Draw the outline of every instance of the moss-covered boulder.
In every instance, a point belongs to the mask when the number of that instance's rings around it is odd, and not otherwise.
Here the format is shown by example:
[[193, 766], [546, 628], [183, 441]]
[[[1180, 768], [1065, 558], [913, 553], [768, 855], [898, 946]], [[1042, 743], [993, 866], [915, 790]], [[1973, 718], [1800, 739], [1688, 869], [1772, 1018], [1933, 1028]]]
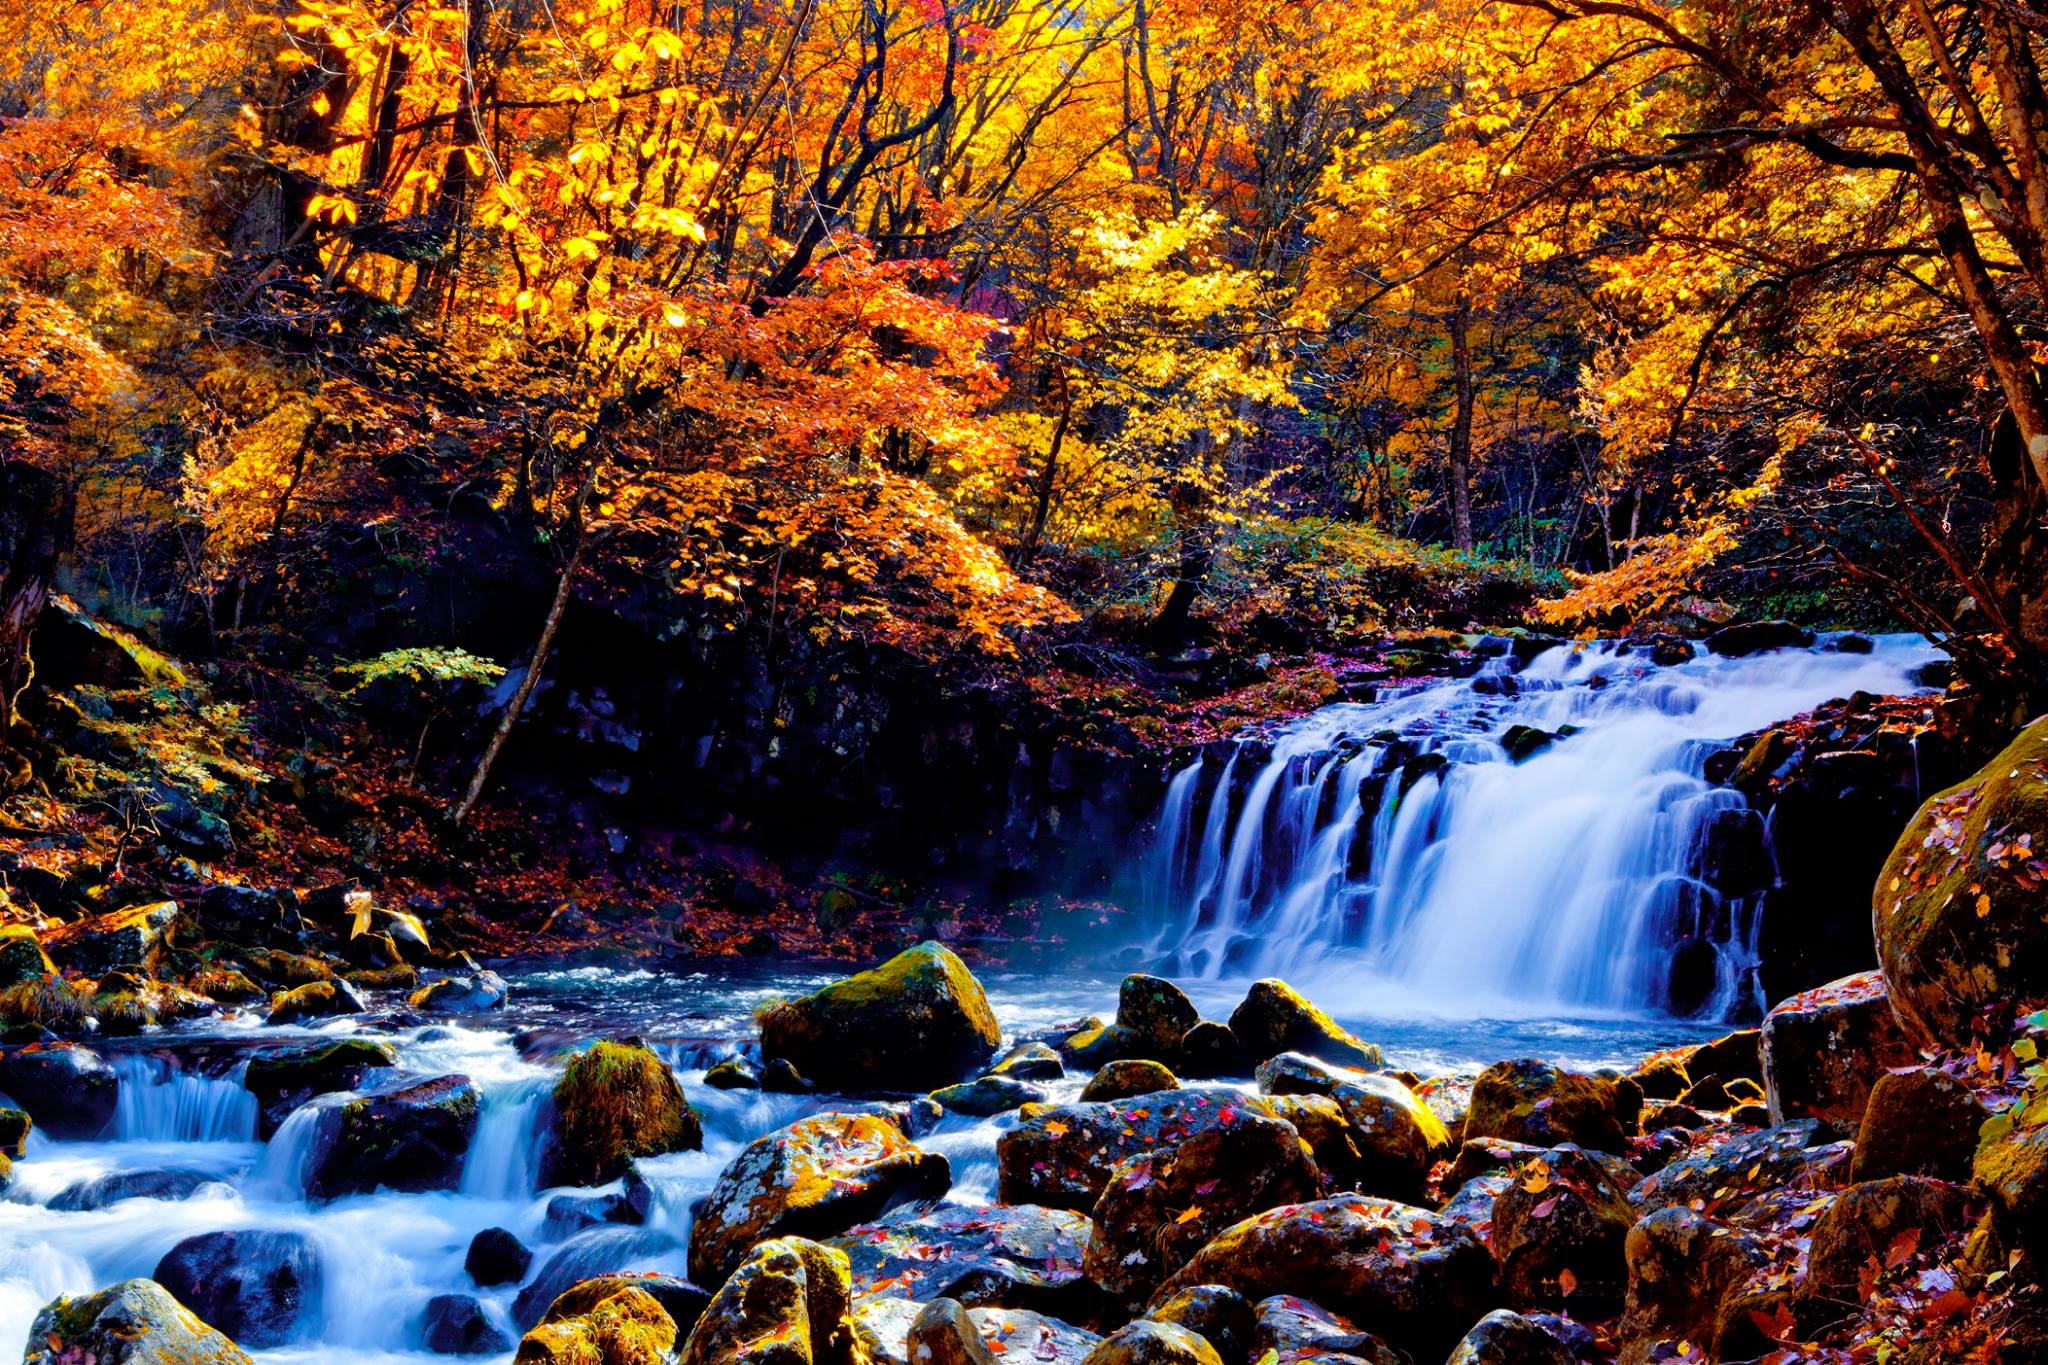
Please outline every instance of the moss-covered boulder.
[[1148, 1049], [1143, 1037], [1128, 1028], [1091, 1017], [1072, 1033], [1058, 1042], [1057, 1051], [1066, 1063], [1082, 1070], [1093, 1070], [1115, 1061], [1142, 1058]]
[[1264, 979], [1253, 983], [1244, 999], [1231, 1014], [1228, 1026], [1255, 1062], [1282, 1052], [1294, 1051], [1337, 1065], [1373, 1071], [1384, 1065], [1380, 1049], [1350, 1033], [1286, 983], [1277, 979]]
[[1386, 1075], [1367, 1075], [1339, 1084], [1329, 1093], [1344, 1115], [1352, 1144], [1361, 1156], [1355, 1184], [1365, 1193], [1411, 1203], [1423, 1201], [1431, 1167], [1452, 1154], [1453, 1142], [1445, 1123], [1400, 1080]]
[[789, 1060], [803, 1075], [825, 1079], [845, 1089], [930, 1090], [977, 1074], [994, 1055], [1001, 1040], [1000, 1029], [980, 984], [957, 956], [937, 942], [925, 942], [876, 967], [769, 1010], [760, 1023], [764, 1058]]
[[1899, 1236], [1915, 1230], [1930, 1247], [1967, 1228], [1965, 1186], [1914, 1176], [1898, 1176], [1849, 1186], [1823, 1211], [1813, 1225], [1807, 1267], [1808, 1290], [1819, 1296], [1839, 1301], [1856, 1302], [1867, 1262], [1882, 1263]]
[[267, 1140], [295, 1109], [317, 1095], [361, 1088], [371, 1072], [393, 1066], [397, 1056], [391, 1045], [363, 1038], [346, 1038], [328, 1044], [251, 1058], [244, 1071], [244, 1086], [259, 1103], [259, 1135]]
[[989, 1069], [989, 1074], [1021, 1081], [1044, 1081], [1062, 1079], [1067, 1071], [1059, 1053], [1044, 1043], [1035, 1041], [1020, 1044], [1007, 1053]]
[[181, 918], [180, 906], [172, 900], [128, 907], [55, 928], [44, 936], [43, 949], [56, 964], [66, 970], [95, 977], [117, 967], [132, 965], [151, 967], [158, 962], [167, 938]]
[[1919, 1058], [1897, 1019], [1882, 973], [1868, 972], [1841, 979], [1778, 1004], [1766, 1017], [1762, 1030], [1763, 1066], [1770, 1116], [1776, 1124], [1803, 1117], [1818, 1117], [1847, 1132], [1854, 1132], [1862, 1120], [1874, 1085], [1888, 1069], [1912, 1066]]
[[199, 1318], [155, 1281], [138, 1277], [89, 1295], [61, 1297], [42, 1307], [30, 1328], [23, 1365], [78, 1365], [87, 1360], [99, 1365], [250, 1365], [249, 1357], [229, 1338]]
[[242, 965], [256, 980], [274, 988], [286, 989], [332, 979], [335, 970], [318, 956], [265, 948], [244, 949], [239, 954]]
[[56, 969], [42, 949], [33, 930], [24, 925], [0, 925], [0, 990], [53, 973]]
[[1187, 1286], [1168, 1298], [1149, 1305], [1147, 1315], [1151, 1320], [1175, 1324], [1203, 1336], [1226, 1362], [1241, 1362], [1252, 1358], [1252, 1348], [1258, 1329], [1257, 1313], [1251, 1301], [1235, 1291], [1220, 1285]]
[[1627, 1198], [1627, 1187], [1616, 1181], [1602, 1163], [1578, 1147], [1567, 1145], [1543, 1152], [1518, 1168], [1494, 1204], [1490, 1242], [1509, 1304], [1520, 1309], [1568, 1310], [1586, 1319], [1605, 1318], [1621, 1308], [1626, 1284], [1625, 1240], [1637, 1217]]
[[1463, 1135], [1466, 1140], [1490, 1136], [1545, 1147], [1566, 1143], [1606, 1152], [1622, 1152], [1627, 1135], [1620, 1117], [1620, 1089], [1615, 1079], [1566, 1071], [1538, 1059], [1521, 1059], [1497, 1063], [1481, 1072], [1474, 1085]]
[[29, 1114], [38, 1128], [60, 1139], [90, 1139], [100, 1137], [111, 1124], [118, 1104], [121, 1079], [111, 1066], [94, 1051], [72, 1043], [37, 1043], [0, 1049], [0, 1090]]
[[1028, 1103], [1043, 1102], [1048, 1096], [1038, 1087], [1008, 1076], [990, 1074], [931, 1092], [929, 1098], [949, 1112], [985, 1117], [1014, 1110]]
[[476, 1088], [466, 1075], [450, 1074], [348, 1102], [321, 1113], [306, 1177], [307, 1194], [321, 1200], [385, 1188], [405, 1192], [456, 1189], [479, 1119], [480, 1097]]
[[1181, 1040], [1188, 1030], [1200, 1021], [1200, 1013], [1181, 989], [1163, 978], [1141, 974], [1131, 974], [1121, 982], [1115, 1023], [1140, 1039], [1151, 1059], [1168, 1062], [1176, 1062]]
[[680, 1351], [679, 1365], [852, 1365], [859, 1359], [853, 1327], [848, 1266], [843, 1252], [797, 1237], [780, 1237], [756, 1244], [718, 1290]]
[[1626, 1235], [1625, 1256], [1628, 1279], [1624, 1311], [1618, 1330], [1621, 1365], [1641, 1365], [1682, 1359], [1679, 1343], [1689, 1343], [1685, 1354], [1718, 1361], [1718, 1337], [1724, 1309], [1757, 1274], [1772, 1264], [1770, 1251], [1756, 1236], [1685, 1207], [1663, 1208], [1638, 1221]]
[[1193, 1135], [1179, 1144], [1143, 1153], [1118, 1165], [1093, 1209], [1093, 1231], [1083, 1265], [1090, 1278], [1127, 1302], [1138, 1303], [1220, 1231], [1249, 1216], [1286, 1204], [1314, 1199], [1319, 1193], [1319, 1171], [1295, 1128], [1282, 1121], [1248, 1113]]
[[1107, 1063], [1098, 1069], [1083, 1088], [1079, 1098], [1085, 1102], [1108, 1101], [1178, 1089], [1179, 1081], [1170, 1069], [1158, 1061], [1134, 1058]]
[[1202, 1337], [1180, 1326], [1141, 1318], [1125, 1325], [1096, 1344], [1084, 1360], [1084, 1365], [1224, 1365], [1213, 1347]]
[[33, 1127], [33, 1120], [25, 1110], [0, 1105], [0, 1155], [12, 1158], [20, 1158], [25, 1152], [27, 1138]]
[[324, 1018], [367, 1012], [368, 1003], [354, 986], [339, 980], [322, 980], [279, 992], [272, 999], [266, 1023], [279, 1026], [301, 1024]]
[[2036, 721], [1977, 773], [1928, 799], [1895, 846], [1873, 892], [1873, 918], [1879, 956], [1896, 1010], [1917, 1042], [1965, 1048], [1979, 1012], [2020, 1000], [2048, 997], [2048, 922], [2044, 922], [2040, 859], [2048, 856], [2048, 716]]
[[1846, 1181], [1852, 1144], [1828, 1141], [1828, 1131], [1818, 1119], [1806, 1119], [1755, 1131], [1730, 1130], [1637, 1183], [1628, 1195], [1639, 1213], [1674, 1206], [1713, 1203], [1727, 1207], [1749, 1196], [1801, 1181], [1814, 1190], [1837, 1188]]
[[2048, 1123], [2015, 1124], [2008, 1115], [2001, 1115], [1987, 1123], [1973, 1161], [1972, 1184], [1991, 1201], [1995, 1223], [2005, 1239], [2039, 1261], [2048, 1261]]
[[1322, 1095], [1274, 1095], [1261, 1097], [1259, 1110], [1292, 1125], [1309, 1146], [1325, 1182], [1325, 1192], [1360, 1188], [1365, 1175], [1365, 1161], [1356, 1141], [1357, 1136], [1345, 1112], [1333, 1097]]
[[1939, 1068], [1925, 1067], [1881, 1075], [1872, 1087], [1851, 1165], [1851, 1180], [1859, 1182], [1900, 1175], [1918, 1175], [1953, 1181], [1968, 1181], [1982, 1126], [1989, 1113], [1971, 1090]]
[[1161, 1301], [1190, 1286], [1215, 1283], [1257, 1300], [1284, 1293], [1297, 1294], [1363, 1325], [1415, 1359], [1441, 1359], [1496, 1299], [1495, 1262], [1471, 1230], [1427, 1209], [1355, 1195], [1286, 1206], [1254, 1216], [1223, 1231], [1162, 1286], [1154, 1298]]
[[1086, 1211], [1093, 1207], [1118, 1162], [1162, 1146], [1173, 1145], [1202, 1130], [1230, 1122], [1243, 1113], [1271, 1116], [1270, 1106], [1260, 1098], [1223, 1087], [1185, 1087], [1178, 1090], [1121, 1101], [1025, 1107], [1016, 1125], [998, 1138], [999, 1198], [1003, 1203], [1031, 1203]]
[[513, 1359], [521, 1365], [668, 1365], [673, 1358], [677, 1336], [676, 1323], [656, 1299], [641, 1288], [628, 1285], [616, 1289], [581, 1315], [539, 1323], [522, 1338]]
[[947, 1296], [972, 1307], [1003, 1307], [1061, 1313], [1083, 1305], [1093, 1289], [1083, 1277], [1082, 1260], [1094, 1231], [1092, 1220], [1078, 1213], [1027, 1205], [968, 1206], [910, 1204], [846, 1231], [826, 1243], [845, 1253], [849, 1261], [852, 1293], [856, 1302], [885, 1295], [924, 1301]]
[[690, 1231], [689, 1262], [691, 1277], [706, 1286], [721, 1283], [757, 1241], [785, 1235], [820, 1237], [835, 1235], [907, 1201], [938, 1198], [950, 1186], [950, 1166], [944, 1157], [921, 1150], [891, 1121], [877, 1116], [827, 1113], [811, 1116], [751, 1142], [722, 1172], [695, 1218]]
[[649, 1049], [637, 1043], [601, 1041], [570, 1057], [553, 1091], [553, 1130], [544, 1158], [542, 1179], [545, 1184], [597, 1185], [618, 1178], [633, 1158], [701, 1148], [702, 1125], [667, 1065]]

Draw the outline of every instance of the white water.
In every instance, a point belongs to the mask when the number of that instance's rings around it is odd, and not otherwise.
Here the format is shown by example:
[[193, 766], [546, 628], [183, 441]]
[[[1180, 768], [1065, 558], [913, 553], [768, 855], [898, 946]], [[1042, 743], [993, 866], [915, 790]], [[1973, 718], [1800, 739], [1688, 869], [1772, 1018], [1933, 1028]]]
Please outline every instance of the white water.
[[[1373, 703], [1334, 705], [1186, 766], [1168, 784], [1149, 862], [1154, 958], [1166, 974], [1226, 979], [1278, 974], [1305, 986], [1327, 1004], [1369, 1014], [1430, 1012], [1448, 1015], [1574, 1014], [1668, 1008], [1672, 950], [1687, 939], [1712, 947], [1717, 978], [1705, 1011], [1715, 1016], [1753, 1005], [1757, 901], [1705, 883], [1699, 874], [1703, 841], [1714, 821], [1754, 820], [1740, 794], [1701, 777], [1702, 763], [1720, 743], [1857, 691], [1891, 695], [1916, 691], [1911, 674], [1936, 654], [1916, 637], [1888, 637], [1870, 654], [1791, 648], [1733, 660], [1709, 655], [1669, 668], [1612, 643], [1550, 649], [1517, 673], [1510, 658], [1489, 660], [1479, 678], [1391, 686]], [[1516, 764], [1499, 741], [1515, 725], [1577, 731]]]

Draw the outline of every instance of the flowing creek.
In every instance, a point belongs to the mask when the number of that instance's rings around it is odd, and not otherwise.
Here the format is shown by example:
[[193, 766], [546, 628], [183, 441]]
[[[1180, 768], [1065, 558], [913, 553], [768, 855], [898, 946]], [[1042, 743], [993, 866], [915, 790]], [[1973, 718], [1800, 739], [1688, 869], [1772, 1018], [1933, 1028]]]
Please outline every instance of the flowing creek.
[[[720, 975], [590, 967], [508, 972], [512, 1002], [499, 1013], [440, 1024], [368, 1014], [308, 1028], [266, 1028], [255, 1013], [98, 1044], [123, 1078], [118, 1110], [104, 1139], [61, 1142], [35, 1133], [0, 1209], [0, 1360], [17, 1358], [37, 1309], [54, 1297], [145, 1275], [183, 1238], [222, 1229], [302, 1233], [317, 1253], [304, 1314], [286, 1344], [252, 1353], [267, 1363], [424, 1361], [419, 1316], [434, 1295], [472, 1292], [511, 1340], [562, 1287], [609, 1269], [683, 1273], [691, 1207], [746, 1142], [814, 1111], [859, 1104], [861, 1097], [721, 1091], [702, 1084], [706, 1066], [755, 1049], [753, 1009], [831, 978], [748, 965]], [[1605, 648], [1543, 654], [1512, 678], [1498, 664], [1474, 680], [1406, 688], [1377, 703], [1328, 707], [1255, 743], [1217, 751], [1175, 778], [1152, 859], [1154, 963], [1183, 982], [1207, 1018], [1226, 1018], [1252, 974], [1287, 974], [1386, 1054], [1389, 1065], [1426, 1074], [1469, 1072], [1500, 1058], [1538, 1055], [1575, 1068], [1631, 1064], [1649, 1050], [1719, 1033], [1721, 1027], [1661, 1013], [1651, 970], [1684, 913], [1707, 917], [1738, 978], [1747, 925], [1692, 875], [1689, 860], [1702, 824], [1740, 799], [1698, 776], [1704, 746], [1855, 690], [1906, 692], [1926, 650], [1886, 640], [1871, 655], [1797, 651], [1656, 669]], [[393, 1043], [399, 1062], [376, 1086], [460, 1072], [480, 1087], [483, 1111], [457, 1190], [308, 1200], [303, 1172], [316, 1109], [301, 1108], [265, 1143], [240, 1075], [252, 1048], [355, 1034]], [[656, 1198], [645, 1224], [549, 1228], [550, 1191], [535, 1189], [537, 1135], [562, 1050], [590, 1037], [641, 1036], [668, 1060], [704, 1121], [704, 1150], [642, 1162]], [[983, 974], [1007, 1042], [1055, 1035], [1055, 1025], [1114, 1010], [1118, 976], [1054, 968]], [[952, 1201], [974, 1204], [994, 1196], [996, 1139], [1015, 1116], [949, 1116], [919, 1142], [952, 1162]], [[472, 1237], [493, 1225], [510, 1229], [536, 1251], [523, 1283], [477, 1290], [463, 1266]], [[110, 1173], [193, 1172], [185, 1199], [128, 1198], [91, 1210], [63, 1210], [65, 1191]], [[1507, 762], [1501, 739], [1511, 724], [1584, 727], [1519, 765]], [[1444, 754], [1404, 791], [1393, 755]], [[1056, 1098], [1073, 1099], [1085, 1075], [1051, 1085]], [[1689, 881], [1701, 895], [1674, 898], [1668, 887]]]

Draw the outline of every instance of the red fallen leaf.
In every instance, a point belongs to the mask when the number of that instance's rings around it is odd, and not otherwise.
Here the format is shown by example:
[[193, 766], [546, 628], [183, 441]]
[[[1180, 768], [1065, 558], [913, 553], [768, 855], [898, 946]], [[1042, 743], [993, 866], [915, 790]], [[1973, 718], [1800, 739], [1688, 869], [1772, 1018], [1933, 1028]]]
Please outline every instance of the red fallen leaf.
[[1576, 1274], [1568, 1267], [1561, 1270], [1558, 1276], [1558, 1285], [1561, 1296], [1568, 1297], [1574, 1293], [1578, 1286], [1578, 1280]]
[[1929, 1323], [1937, 1323], [1970, 1309], [1977, 1302], [1973, 1296], [1956, 1289], [1951, 1289], [1929, 1302], [1922, 1311], [1922, 1315]]
[[1921, 1231], [1919, 1227], [1911, 1227], [1904, 1230], [1892, 1239], [1885, 1254], [1884, 1263], [1886, 1269], [1895, 1270], [1910, 1260], [1918, 1247]]
[[1531, 1211], [1531, 1216], [1535, 1218], [1546, 1218], [1552, 1213], [1558, 1201], [1558, 1196], [1553, 1195], [1535, 1206]]
[[1752, 1310], [1749, 1315], [1756, 1326], [1768, 1339], [1782, 1343], [1788, 1343], [1793, 1340], [1793, 1334], [1796, 1328], [1794, 1317], [1788, 1306], [1780, 1303], [1772, 1313], [1767, 1314], [1759, 1310]]

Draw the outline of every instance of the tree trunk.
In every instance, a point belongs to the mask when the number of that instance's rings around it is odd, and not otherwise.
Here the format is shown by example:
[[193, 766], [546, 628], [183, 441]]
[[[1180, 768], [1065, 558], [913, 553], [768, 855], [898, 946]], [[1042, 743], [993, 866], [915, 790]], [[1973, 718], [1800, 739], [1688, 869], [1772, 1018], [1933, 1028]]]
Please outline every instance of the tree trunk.
[[7, 749], [17, 699], [34, 674], [29, 640], [46, 602], [60, 560], [72, 545], [76, 506], [75, 490], [52, 474], [21, 461], [0, 458], [0, 753]]
[[1054, 429], [1047, 457], [1037, 479], [1032, 518], [1019, 551], [1019, 565], [1028, 565], [1036, 556], [1049, 515], [1064, 440], [1069, 428], [1073, 412], [1073, 400], [1063, 367], [1057, 371], [1062, 397], [1062, 408]]
[[1475, 398], [1469, 330], [1471, 310], [1470, 298], [1461, 296], [1449, 320], [1455, 396], [1455, 410], [1450, 436], [1449, 461], [1450, 494], [1452, 511], [1452, 544], [1460, 551], [1469, 552], [1474, 549], [1471, 496], [1472, 432]]
[[1171, 647], [1185, 638], [1193, 607], [1216, 557], [1208, 518], [1198, 515], [1180, 517], [1179, 555], [1175, 578], [1167, 598], [1153, 624], [1154, 631], [1162, 646]]

